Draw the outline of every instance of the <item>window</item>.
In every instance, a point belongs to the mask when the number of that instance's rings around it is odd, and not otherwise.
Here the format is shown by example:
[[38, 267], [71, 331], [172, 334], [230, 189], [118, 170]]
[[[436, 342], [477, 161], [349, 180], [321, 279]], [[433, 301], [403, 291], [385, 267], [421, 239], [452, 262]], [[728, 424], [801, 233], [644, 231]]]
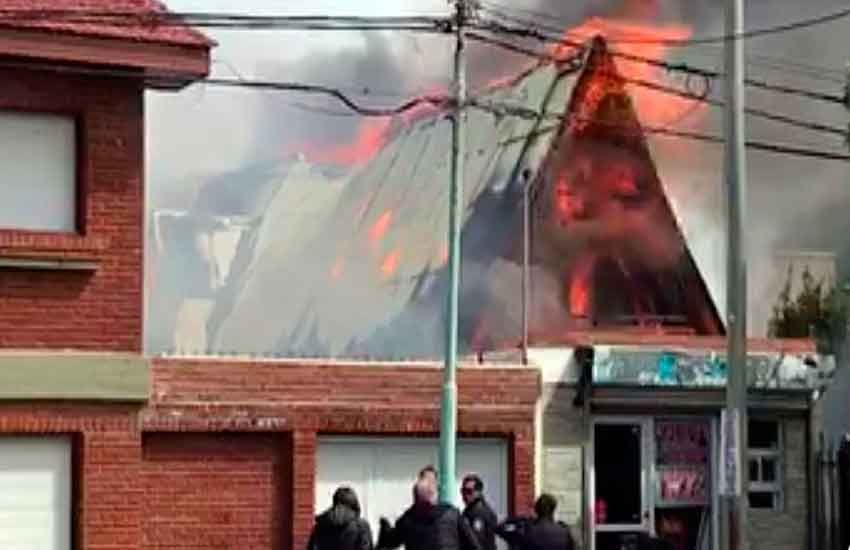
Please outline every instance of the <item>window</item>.
[[72, 443], [69, 437], [40, 438], [36, 437], [14, 437], [2, 436], [0, 440], [0, 517], [2, 521], [2, 547], [20, 549], [67, 550], [71, 549], [71, 463]]
[[76, 158], [76, 126], [73, 118], [64, 116], [0, 111], [0, 228], [35, 231], [72, 232], [76, 230], [77, 173]]
[[751, 508], [777, 510], [781, 508], [782, 502], [782, 442], [780, 421], [751, 420], [749, 424], [749, 447], [748, 451], [750, 484], [749, 489], [749, 503]]

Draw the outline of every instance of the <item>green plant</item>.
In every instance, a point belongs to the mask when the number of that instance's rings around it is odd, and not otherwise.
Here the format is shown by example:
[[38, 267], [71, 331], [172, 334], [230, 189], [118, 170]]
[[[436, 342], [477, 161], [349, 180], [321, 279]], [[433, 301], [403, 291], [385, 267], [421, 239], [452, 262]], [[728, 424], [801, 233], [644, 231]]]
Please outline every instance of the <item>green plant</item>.
[[792, 298], [791, 294], [793, 277], [793, 269], [789, 267], [787, 279], [779, 295], [769, 322], [769, 336], [775, 338], [807, 338], [811, 337], [824, 341], [829, 341], [830, 345], [837, 339], [843, 338], [846, 332], [848, 309], [845, 297], [835, 285], [827, 285], [823, 279], [817, 280], [808, 268], [803, 269], [801, 280], [801, 288], [796, 297]]

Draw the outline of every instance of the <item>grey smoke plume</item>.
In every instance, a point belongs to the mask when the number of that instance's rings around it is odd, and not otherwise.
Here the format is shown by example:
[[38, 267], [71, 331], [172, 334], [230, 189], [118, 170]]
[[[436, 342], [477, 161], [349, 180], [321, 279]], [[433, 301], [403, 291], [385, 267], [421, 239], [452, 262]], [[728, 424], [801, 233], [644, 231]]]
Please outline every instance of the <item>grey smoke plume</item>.
[[[258, 71], [270, 80], [312, 83], [326, 83], [340, 88], [359, 103], [381, 106], [400, 103], [411, 93], [418, 76], [405, 71], [400, 58], [393, 53], [394, 39], [382, 33], [362, 33], [366, 44], [364, 49], [346, 50], [305, 57], [283, 64], [265, 62]], [[307, 144], [322, 149], [352, 141], [363, 119], [332, 98], [289, 94], [267, 94], [262, 97], [261, 108], [257, 116], [253, 151], [258, 159], [279, 159], [288, 150], [297, 151], [300, 146]]]
[[[282, 157], [285, 151], [297, 152], [302, 143], [326, 146], [349, 142], [356, 135], [362, 119], [349, 116], [331, 101], [289, 94], [227, 95], [233, 115], [212, 109], [197, 118], [231, 117], [230, 131], [218, 131], [205, 156], [184, 163], [211, 168], [202, 177], [183, 168], [187, 185], [175, 185], [167, 168], [153, 166], [154, 206], [186, 208], [219, 216], [258, 215], [272, 198], [293, 197], [282, 217], [274, 242], [253, 242], [256, 253], [279, 257], [265, 277], [281, 283], [276, 292], [284, 294], [328, 271], [316, 262], [333, 262], [332, 242], [319, 255], [295, 254], [302, 267], [286, 261], [291, 217], [308, 221], [314, 208], [324, 220], [335, 215], [339, 196], [322, 187], [321, 199], [303, 182], [301, 190], [291, 187], [289, 165]], [[751, 253], [750, 306], [762, 318], [772, 303], [770, 280], [775, 280], [774, 251], [789, 248], [847, 251], [848, 170], [846, 164], [755, 152], [750, 154], [749, 244]], [[447, 43], [424, 36], [413, 40], [371, 34], [365, 48], [259, 66], [258, 78], [338, 84], [369, 103], [391, 105], [421, 90], [446, 84], [450, 69]], [[722, 147], [695, 144], [692, 156], [675, 155], [658, 144], [656, 162], [688, 238], [721, 311], [724, 307]], [[845, 63], [848, 22], [838, 22], [827, 27], [749, 41], [749, 75], [773, 82], [838, 93], [841, 85], [821, 78], [837, 73], [806, 69], [786, 62], [792, 59], [840, 71]], [[525, 6], [537, 12], [551, 14], [549, 25], [575, 26], [589, 16], [623, 17], [652, 22], [673, 22], [691, 25], [697, 36], [723, 33], [721, 4], [718, 0], [602, 1], [567, 2], [551, 0]], [[168, 255], [172, 270], [161, 275], [148, 319], [149, 350], [170, 349], [179, 307], [190, 296], [194, 310], [180, 315], [197, 315], [197, 333], [207, 333], [228, 310], [220, 304], [209, 314], [208, 294], [186, 281], [202, 270], [191, 257], [204, 255], [191, 235]], [[749, 97], [752, 106], [843, 127], [847, 115], [840, 107], [751, 90]], [[787, 0], [749, 2], [748, 20], [759, 28], [844, 7], [838, 0], [803, 3]], [[492, 47], [476, 45], [469, 52], [472, 86], [515, 73], [527, 60]], [[765, 141], [802, 144], [825, 150], [842, 150], [841, 139], [749, 118], [750, 138]], [[301, 311], [266, 311], [269, 296], [258, 295], [256, 315], [242, 318], [258, 327], [247, 332], [276, 331], [277, 315], [302, 317], [293, 333], [317, 354], [321, 347], [315, 332], [320, 320]], [[701, 46], [671, 51], [673, 59], [704, 67], [722, 69], [721, 47]], [[683, 128], [721, 134], [723, 116], [715, 109], [701, 118], [682, 121]], [[486, 264], [474, 265], [466, 286], [493, 284]], [[439, 325], [441, 310], [410, 318], [410, 340], [415, 340], [423, 319]], [[355, 315], [350, 303], [322, 312], [324, 320]], [[378, 211], [390, 207], [401, 182], [385, 182], [387, 206], [373, 206]], [[218, 162], [235, 144], [229, 143], [235, 133], [244, 137], [241, 153]], [[440, 348], [440, 341], [422, 343], [429, 353]], [[754, 321], [751, 333], [761, 337], [764, 327]], [[440, 151], [428, 162], [445, 162], [445, 151]], [[715, 81], [713, 95], [721, 97], [723, 82]], [[206, 226], [207, 221], [195, 220], [180, 227]], [[247, 259], [241, 269], [249, 271], [256, 265]], [[223, 97], [210, 90], [205, 98], [215, 100]], [[509, 311], [512, 326], [516, 324], [516, 311]], [[435, 224], [434, 233], [444, 232], [443, 224]], [[168, 196], [175, 187], [185, 192]], [[232, 338], [233, 346], [239, 347], [240, 338]], [[505, 270], [517, 271], [512, 263]], [[339, 168], [333, 177], [347, 171]], [[260, 352], [268, 349], [238, 350]]]

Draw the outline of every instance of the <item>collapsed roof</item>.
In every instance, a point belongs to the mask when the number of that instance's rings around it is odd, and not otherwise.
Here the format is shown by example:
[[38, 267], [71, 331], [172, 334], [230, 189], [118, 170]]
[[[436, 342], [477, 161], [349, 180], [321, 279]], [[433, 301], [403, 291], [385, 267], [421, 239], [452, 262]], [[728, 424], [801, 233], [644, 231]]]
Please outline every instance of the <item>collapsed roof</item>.
[[[543, 64], [510, 86], [488, 94], [487, 102], [566, 115], [557, 125], [473, 108], [467, 112], [467, 149], [461, 307], [462, 340], [466, 350], [516, 346], [520, 340], [522, 301], [522, 172], [534, 174], [530, 314], [532, 342], [557, 343], [571, 331], [597, 327], [626, 329], [648, 324], [654, 328], [704, 334], [722, 334], [721, 320], [666, 198], [629, 97], [603, 42], [596, 41], [580, 72], [559, 64]], [[335, 177], [302, 162], [292, 164], [256, 222], [242, 227], [235, 252], [204, 251], [209, 264], [227, 262], [227, 283], [189, 317], [204, 328], [203, 351], [396, 358], [440, 356], [443, 345], [447, 204], [451, 127], [443, 112], [436, 112], [409, 124], [397, 123], [394, 136], [376, 156], [351, 175]], [[165, 246], [162, 262], [178, 262]]]

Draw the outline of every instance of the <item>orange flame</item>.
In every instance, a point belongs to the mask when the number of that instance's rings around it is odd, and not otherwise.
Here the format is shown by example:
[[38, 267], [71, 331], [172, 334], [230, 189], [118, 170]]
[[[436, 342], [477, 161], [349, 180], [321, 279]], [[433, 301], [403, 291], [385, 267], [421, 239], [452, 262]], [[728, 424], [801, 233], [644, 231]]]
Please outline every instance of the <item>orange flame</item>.
[[593, 274], [594, 260], [592, 256], [586, 256], [579, 260], [573, 271], [569, 286], [568, 294], [570, 314], [574, 317], [585, 318], [589, 316], [591, 304], [591, 279]]
[[385, 235], [392, 221], [392, 210], [388, 210], [384, 212], [372, 226], [369, 231], [368, 237], [371, 244], [376, 245]]
[[[687, 97], [680, 97], [667, 92], [646, 87], [635, 82], [640, 81], [674, 89], [689, 93], [685, 81], [668, 74], [665, 69], [637, 60], [626, 59], [619, 55], [616, 59], [617, 70], [624, 77], [642, 124], [649, 126], [661, 126], [676, 122], [684, 116], [706, 112], [706, 104]], [[568, 30], [564, 35], [565, 41], [584, 44], [596, 36], [601, 36], [608, 40], [616, 51], [638, 57], [663, 60], [670, 47], [660, 41], [685, 41], [693, 35], [690, 27], [679, 25], [652, 26], [648, 24], [596, 18], [589, 19], [576, 28]], [[567, 55], [576, 48], [560, 45], [555, 48], [555, 53], [560, 56]]]
[[351, 143], [339, 144], [330, 146], [313, 144], [288, 147], [288, 153], [302, 153], [309, 162], [320, 164], [333, 164], [345, 166], [356, 166], [369, 161], [381, 150], [389, 138], [392, 121], [392, 117], [382, 117], [378, 118], [366, 118], [360, 124], [356, 135]]
[[382, 274], [386, 279], [394, 275], [397, 269], [399, 262], [401, 254], [401, 250], [395, 250], [388, 254], [385, 258], [382, 263], [380, 268]]
[[[422, 102], [396, 116], [366, 118], [360, 123], [356, 135], [350, 143], [328, 146], [313, 144], [289, 147], [287, 153], [302, 153], [309, 162], [321, 164], [334, 164], [344, 166], [355, 166], [367, 163], [384, 148], [398, 124], [409, 126], [420, 119], [438, 111], [439, 107], [432, 103]], [[447, 94], [444, 89], [433, 87], [425, 92], [422, 96], [437, 97]]]

